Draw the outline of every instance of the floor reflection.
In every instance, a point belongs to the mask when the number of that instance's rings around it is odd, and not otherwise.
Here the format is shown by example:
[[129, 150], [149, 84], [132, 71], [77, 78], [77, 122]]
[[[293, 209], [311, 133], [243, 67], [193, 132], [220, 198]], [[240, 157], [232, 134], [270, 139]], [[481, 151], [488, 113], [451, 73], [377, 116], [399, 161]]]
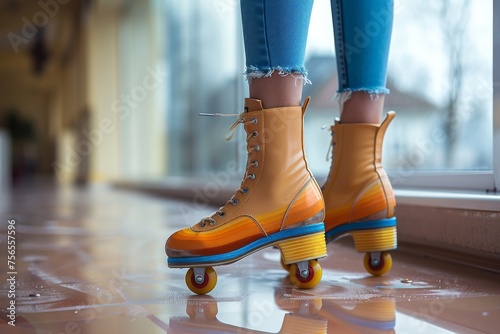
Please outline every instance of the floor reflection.
[[[279, 251], [269, 248], [228, 266], [216, 267], [219, 278], [217, 286], [209, 296], [195, 296], [185, 287], [184, 277], [186, 270], [167, 268], [163, 247], [166, 237], [173, 231], [188, 224], [192, 216], [204, 216], [214, 208], [204, 207], [187, 215], [183, 202], [102, 188], [82, 190], [46, 188], [27, 192], [12, 192], [10, 205], [0, 210], [0, 237], [5, 241], [7, 219], [16, 219], [17, 237], [17, 327], [8, 326], [5, 316], [0, 317], [0, 333], [231, 333], [443, 333], [496, 332], [500, 325], [500, 275], [397, 252], [393, 252], [394, 266], [390, 273], [382, 277], [372, 277], [365, 272], [362, 263], [363, 254], [355, 253], [349, 240], [328, 245], [328, 258], [319, 260], [324, 271], [322, 282], [313, 290], [298, 290], [290, 282], [285, 271], [281, 268]], [[6, 282], [0, 288], [0, 306], [3, 314], [8, 303]], [[5, 243], [0, 242], [2, 255], [5, 251]]]
[[[396, 305], [394, 300], [385, 298], [378, 298], [373, 300], [341, 302], [333, 300], [326, 300], [298, 291], [292, 296], [285, 296], [277, 292], [274, 296], [277, 307], [285, 312], [282, 318], [280, 329], [277, 333], [303, 334], [336, 333], [394, 333], [396, 313]], [[264, 333], [263, 331], [250, 328], [259, 326], [240, 327], [233, 324], [223, 322], [218, 318], [219, 312], [218, 302], [212, 296], [192, 296], [187, 299], [186, 315], [181, 317], [177, 316], [169, 318], [169, 333], [206, 333], [210, 331], [216, 333]]]
[[[171, 317], [169, 323], [170, 330], [168, 333], [206, 333], [211, 330], [215, 333], [264, 333], [261, 331], [237, 326], [220, 321], [217, 317], [218, 313], [218, 302], [209, 296], [188, 297], [185, 317]], [[302, 300], [298, 302], [286, 303], [287, 311], [284, 315], [279, 333], [288, 333], [292, 334], [307, 333], [327, 333], [327, 320], [317, 315], [320, 307], [321, 309], [321, 298], [314, 300]]]

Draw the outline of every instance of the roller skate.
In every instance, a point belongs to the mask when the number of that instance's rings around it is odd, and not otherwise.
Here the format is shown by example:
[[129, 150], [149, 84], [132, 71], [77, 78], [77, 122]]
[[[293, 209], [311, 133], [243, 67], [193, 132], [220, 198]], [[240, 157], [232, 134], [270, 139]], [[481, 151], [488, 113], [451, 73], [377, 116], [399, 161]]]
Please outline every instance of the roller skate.
[[382, 275], [389, 271], [392, 265], [392, 257], [387, 251], [397, 248], [396, 220], [394, 216], [395, 200], [393, 190], [388, 177], [381, 164], [382, 146], [385, 133], [388, 126], [395, 116], [395, 112], [390, 111], [381, 125], [352, 123], [341, 124], [338, 119], [331, 128], [332, 134], [332, 163], [329, 175], [322, 189], [325, 202], [325, 230], [327, 243], [349, 234], [353, 237], [356, 250], [360, 252], [365, 252], [364, 267], [371, 274], [377, 276]]
[[[172, 317], [169, 322], [170, 333], [235, 333], [264, 334], [268, 332], [259, 331], [240, 327], [225, 323], [217, 319], [218, 309], [218, 305], [216, 301], [209, 296], [201, 296], [206, 298], [201, 299], [199, 295], [196, 299], [188, 299], [188, 304], [186, 308], [186, 312], [189, 317]], [[311, 316], [297, 312], [285, 314], [281, 328], [278, 333], [289, 334], [302, 334], [306, 333], [317, 334], [327, 334], [327, 320], [316, 316]]]
[[308, 97], [303, 106], [263, 109], [261, 100], [245, 99], [245, 110], [229, 130], [234, 132], [239, 124], [243, 124], [246, 133], [248, 155], [245, 174], [240, 187], [229, 201], [213, 214], [190, 227], [176, 232], [167, 241], [165, 247], [168, 258], [168, 266], [172, 268], [190, 268], [186, 275], [186, 284], [193, 293], [206, 294], [215, 287], [217, 276], [212, 266], [230, 264], [265, 247], [274, 246], [280, 249], [283, 262], [289, 266], [290, 279], [294, 285], [300, 288], [312, 288], [321, 280], [322, 272], [317, 260], [327, 255], [324, 234], [324, 203], [320, 189], [308, 168], [303, 146], [303, 117], [309, 101]]
[[[246, 333], [264, 334], [268, 332], [258, 331], [227, 324], [217, 319], [218, 307], [217, 301], [208, 296], [202, 296], [210, 298], [204, 299], [188, 299], [188, 303], [186, 307], [186, 312], [189, 317], [174, 317], [170, 318], [169, 327], [172, 333]], [[326, 334], [327, 326], [327, 321], [322, 318], [310, 316], [306, 314], [302, 314], [299, 309], [292, 310], [293, 313], [286, 313], [283, 319], [283, 323], [278, 333], [289, 334]]]
[[[396, 305], [394, 300], [390, 298], [373, 298], [366, 300], [346, 300], [331, 298], [322, 299], [322, 296], [302, 290], [303, 291], [286, 291], [281, 289], [275, 291], [275, 303], [282, 309], [293, 313], [291, 314], [306, 316], [310, 319], [323, 319], [327, 320], [328, 333], [371, 333], [375, 334], [390, 333], [394, 333], [396, 310]], [[305, 329], [303, 333], [309, 333]]]

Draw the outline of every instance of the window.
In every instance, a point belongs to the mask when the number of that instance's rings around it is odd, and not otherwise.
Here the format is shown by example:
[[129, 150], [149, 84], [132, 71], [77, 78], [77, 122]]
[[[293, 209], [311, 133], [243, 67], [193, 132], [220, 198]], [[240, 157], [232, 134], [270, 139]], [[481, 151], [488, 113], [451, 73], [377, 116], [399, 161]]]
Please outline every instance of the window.
[[[493, 112], [493, 82], [498, 82], [500, 75], [493, 79], [493, 0], [473, 2], [458, 0], [451, 5], [445, 0], [428, 3], [400, 0], [395, 3], [395, 19], [388, 77], [388, 83], [391, 93], [386, 100], [386, 110], [395, 109], [398, 114], [386, 137], [384, 152], [384, 163], [397, 187], [421, 186], [454, 187], [462, 189], [494, 189], [494, 161], [500, 160], [499, 153], [494, 153], [493, 118], [499, 119], [499, 107]], [[230, 0], [206, 2], [200, 0], [180, 3], [169, 0], [165, 8], [167, 31], [167, 61], [171, 75], [167, 91], [168, 109], [168, 175], [205, 176], [210, 172], [227, 169], [228, 163], [238, 161], [241, 172], [245, 162], [242, 130], [238, 139], [226, 144], [223, 139], [226, 131], [235, 119], [200, 117], [197, 113], [235, 113], [241, 110], [247, 86], [241, 74], [243, 70], [243, 46], [238, 2]], [[329, 0], [317, 0], [313, 10], [306, 62], [313, 85], [305, 86], [304, 95], [312, 95], [313, 99], [306, 117], [306, 147], [309, 163], [318, 179], [326, 175], [331, 164], [325, 160], [330, 142], [330, 131], [318, 131], [324, 125], [330, 125], [338, 112], [337, 102], [333, 100], [337, 83]]]
[[[401, 0], [396, 2], [394, 27], [389, 64], [388, 83], [391, 93], [386, 98], [386, 110], [396, 110], [398, 116], [387, 132], [384, 149], [384, 166], [389, 170], [394, 184], [405, 186], [455, 186], [464, 188], [493, 189], [493, 50], [493, 38], [492, 1], [471, 2], [464, 0], [456, 2], [451, 6], [445, 1], [426, 3]], [[330, 36], [329, 2], [317, 1], [314, 9], [310, 33], [307, 65], [313, 85], [306, 87], [306, 94], [313, 96], [307, 124], [307, 153], [316, 175], [326, 175], [329, 165], [324, 162], [330, 135], [328, 130], [318, 136], [318, 130], [321, 125], [331, 124], [332, 115], [339, 115], [337, 102], [333, 100], [333, 92], [337, 86], [335, 62], [332, 48], [324, 45], [333, 43], [333, 39], [317, 38], [318, 34]], [[448, 175], [463, 175], [468, 174], [467, 182]]]
[[216, 113], [233, 114], [241, 111], [243, 102], [243, 55], [238, 2], [230, 0], [212, 1], [180, 1], [168, 0], [165, 9], [165, 21], [168, 26], [167, 49], [168, 72], [172, 74], [168, 92], [168, 175], [206, 177], [209, 171], [225, 170], [228, 163], [241, 162], [242, 157], [238, 149], [238, 140], [224, 141], [225, 133], [237, 117], [200, 117], [198, 113]]

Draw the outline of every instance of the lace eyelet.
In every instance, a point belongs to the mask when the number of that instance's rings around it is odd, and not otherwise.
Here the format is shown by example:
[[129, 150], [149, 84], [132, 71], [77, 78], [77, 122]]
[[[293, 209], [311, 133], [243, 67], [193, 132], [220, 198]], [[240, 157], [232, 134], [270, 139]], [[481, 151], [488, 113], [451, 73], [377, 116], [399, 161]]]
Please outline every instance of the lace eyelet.
[[216, 214], [220, 217], [223, 217], [225, 214], [226, 213], [221, 211]]
[[255, 152], [259, 152], [260, 151], [260, 147], [257, 145], [253, 147], [253, 149]]
[[257, 124], [258, 123], [258, 119], [254, 117], [252, 118], [251, 118], [250, 122], [253, 124]]
[[253, 167], [258, 167], [259, 165], [258, 161], [257, 160], [253, 160], [255, 161], [251, 161], [253, 162], [251, 163]]
[[212, 226], [216, 224], [216, 220], [215, 219], [211, 219], [213, 220], [210, 220], [209, 225]]
[[259, 134], [258, 131], [253, 131], [252, 133], [252, 137], [256, 138], [256, 136], [257, 138]]
[[255, 180], [256, 176], [256, 175], [252, 173], [253, 174], [249, 174], [248, 177], [249, 179], [254, 180]]
[[206, 228], [206, 224], [204, 220], [202, 223], [201, 221], [200, 227], [204, 228], [205, 226]]
[[243, 194], [247, 194], [249, 192], [249, 188], [247, 187], [243, 188], [241, 190], [242, 195]]
[[232, 203], [234, 206], [238, 204], [240, 202], [236, 199], [234, 199], [233, 198]]

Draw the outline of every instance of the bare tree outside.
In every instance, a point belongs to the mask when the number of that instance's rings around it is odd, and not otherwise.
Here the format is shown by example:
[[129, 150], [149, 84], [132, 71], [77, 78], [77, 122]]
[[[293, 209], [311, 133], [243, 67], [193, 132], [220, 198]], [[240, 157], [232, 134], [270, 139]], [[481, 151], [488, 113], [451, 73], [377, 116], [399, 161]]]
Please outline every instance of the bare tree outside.
[[463, 105], [464, 81], [467, 71], [474, 70], [473, 64], [469, 64], [465, 55], [471, 50], [467, 46], [467, 37], [465, 33], [469, 19], [471, 2], [467, 0], [453, 0], [453, 4], [451, 1], [444, 1], [440, 2], [440, 7], [437, 14], [442, 32], [444, 50], [448, 57], [448, 82], [450, 83], [444, 109], [445, 115], [444, 129], [447, 139], [445, 143], [446, 162], [449, 167], [455, 159], [461, 122], [459, 115], [461, 107], [466, 107]]
[[[440, 170], [487, 170], [492, 168], [492, 14], [492, 1], [444, 0], [429, 2], [398, 0], [389, 65], [389, 84], [392, 84], [391, 93], [386, 99], [386, 108], [398, 111], [398, 117], [394, 131], [398, 133], [393, 140], [389, 139], [386, 152], [387, 165], [394, 170], [406, 170], [405, 175], [420, 171], [430, 172]], [[397, 94], [408, 95], [403, 97]]]

